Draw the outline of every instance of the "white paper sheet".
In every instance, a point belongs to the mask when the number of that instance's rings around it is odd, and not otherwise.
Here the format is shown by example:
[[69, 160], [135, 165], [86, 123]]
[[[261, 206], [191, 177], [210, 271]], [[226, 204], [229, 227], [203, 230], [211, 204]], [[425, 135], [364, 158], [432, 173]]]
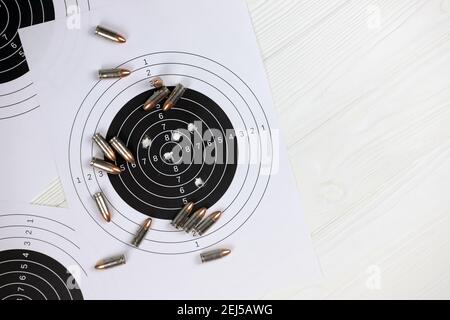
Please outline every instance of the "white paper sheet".
[[[82, 20], [81, 13], [103, 6], [107, 3], [106, 0], [54, 0], [35, 0], [31, 1], [23, 0], [14, 0], [0, 3], [0, 146], [1, 153], [0, 166], [3, 170], [0, 176], [0, 200], [30, 202], [44, 190], [58, 175], [53, 159], [49, 150], [48, 139], [42, 131], [42, 124], [39, 120], [39, 105], [33, 81], [29, 72], [18, 32], [18, 28], [50, 21], [68, 16], [67, 26], [76, 28]], [[46, 42], [45, 36], [41, 41]]]
[[87, 274], [80, 262], [81, 249], [75, 235], [77, 231], [73, 226], [69, 213], [66, 209], [60, 209], [27, 205], [19, 205], [0, 201], [0, 300], [78, 300], [83, 299], [82, 290], [82, 284], [87, 282]]
[[[89, 242], [89, 250], [83, 251], [83, 260], [92, 274], [83, 294], [90, 298], [160, 298], [182, 299], [197, 298], [258, 298], [278, 296], [300, 288], [317, 280], [319, 273], [293, 177], [279, 133], [267, 80], [245, 3], [239, 0], [152, 1], [137, 0], [89, 13], [79, 30], [68, 30], [64, 20], [21, 30], [21, 35], [37, 86], [44, 112], [52, 133], [52, 142], [71, 211], [82, 226], [81, 241]], [[212, 172], [210, 176], [200, 169], [199, 175], [187, 176], [172, 164], [159, 165], [164, 161], [164, 148], [155, 151], [152, 146], [164, 138], [169, 144], [174, 128], [160, 137], [158, 133], [177, 123], [177, 129], [186, 129], [194, 118], [206, 127], [218, 122], [218, 127], [226, 128], [228, 118], [235, 136], [206, 139], [199, 144], [206, 146], [209, 140], [218, 151], [224, 141], [229, 147], [236, 140], [238, 161], [234, 175], [223, 167], [210, 165]], [[92, 156], [101, 157], [101, 152], [91, 143], [94, 132], [108, 133], [118, 134], [137, 155], [137, 167], [123, 164], [125, 172], [114, 180], [89, 165]], [[213, 202], [209, 211], [224, 210], [223, 218], [203, 237], [194, 237], [173, 229], [166, 218], [172, 210], [191, 200], [203, 204]], [[164, 114], [160, 108], [144, 115], [141, 106], [150, 93], [150, 78], [160, 75], [169, 87], [182, 82], [189, 90], [174, 110]], [[124, 33], [128, 40], [124, 46], [97, 38], [92, 31], [99, 23]], [[128, 257], [128, 265], [103, 272], [95, 271], [92, 267], [97, 260], [125, 252]], [[133, 74], [124, 79], [98, 82], [95, 72], [100, 68], [120, 66], [132, 70]], [[132, 248], [129, 244], [138, 227], [146, 217], [145, 212], [157, 218], [140, 249]], [[103, 191], [113, 212], [113, 223], [103, 222], [91, 196], [98, 191]], [[214, 248], [230, 248], [234, 252], [223, 260], [201, 265], [198, 254]], [[177, 117], [184, 112], [188, 123]], [[212, 192], [203, 198], [199, 195], [206, 190]], [[120, 112], [131, 101], [130, 110]], [[121, 121], [131, 128], [129, 134]], [[135, 142], [134, 129], [140, 134]], [[206, 182], [202, 189], [199, 182]]]

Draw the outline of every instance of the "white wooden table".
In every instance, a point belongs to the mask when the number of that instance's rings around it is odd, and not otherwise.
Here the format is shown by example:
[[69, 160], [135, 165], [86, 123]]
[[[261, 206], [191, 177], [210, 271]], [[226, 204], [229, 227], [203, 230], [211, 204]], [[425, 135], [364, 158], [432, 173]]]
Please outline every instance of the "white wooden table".
[[[315, 248], [324, 274], [324, 281], [319, 285], [292, 293], [295, 298], [450, 298], [450, 0], [337, 0], [333, 1], [317, 0], [248, 0], [285, 136]], [[57, 181], [36, 203], [60, 206], [65, 198]]]

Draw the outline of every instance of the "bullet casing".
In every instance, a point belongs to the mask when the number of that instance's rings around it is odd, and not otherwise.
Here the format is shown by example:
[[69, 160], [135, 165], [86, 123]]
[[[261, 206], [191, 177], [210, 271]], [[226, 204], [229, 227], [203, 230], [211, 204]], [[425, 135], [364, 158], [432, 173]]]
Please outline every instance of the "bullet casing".
[[135, 164], [135, 158], [132, 153], [127, 147], [118, 137], [115, 137], [110, 140], [110, 144], [114, 149], [123, 159], [132, 164]]
[[97, 205], [98, 208], [102, 216], [105, 221], [110, 222], [111, 220], [112, 215], [110, 210], [109, 209], [105, 198], [103, 194], [99, 192], [99, 193], [94, 194], [94, 200], [96, 201]]
[[144, 110], [146, 111], [150, 111], [154, 109], [158, 104], [170, 94], [170, 90], [166, 87], [164, 87], [159, 90], [155, 91], [151, 97], [144, 103]]
[[201, 259], [202, 263], [204, 263], [216, 260], [223, 258], [227, 256], [231, 253], [231, 250], [227, 249], [217, 249], [219, 250], [215, 250], [203, 253], [200, 254]]
[[125, 43], [126, 41], [125, 37], [114, 31], [113, 31], [101, 26], [97, 26], [95, 32], [97, 35], [102, 37], [113, 41], [119, 43]]
[[126, 264], [126, 260], [125, 255], [119, 255], [121, 256], [106, 259], [99, 262], [95, 267], [98, 270], [103, 270], [113, 268], [122, 265]]
[[222, 214], [222, 212], [214, 212], [207, 217], [194, 228], [194, 234], [201, 236], [205, 234], [220, 218]]
[[93, 136], [93, 140], [101, 150], [105, 156], [107, 158], [112, 161], [116, 161], [116, 155], [114, 150], [103, 137], [101, 134], [98, 133]]
[[113, 164], [99, 159], [93, 158], [91, 161], [90, 165], [100, 170], [104, 171], [109, 174], [118, 175], [122, 173], [122, 171], [120, 168]]
[[178, 84], [173, 91], [165, 103], [163, 107], [163, 111], [168, 111], [172, 109], [185, 93], [186, 89], [182, 84]]
[[194, 205], [195, 204], [191, 202], [187, 204], [186, 204], [181, 210], [171, 223], [171, 225], [178, 229], [181, 228], [181, 223], [183, 222], [183, 224], [186, 223], [182, 221], [188, 221], [187, 220], [187, 218], [191, 213], [193, 209]]
[[136, 247], [139, 247], [142, 242], [143, 241], [151, 226], [152, 221], [149, 217], [139, 229], [137, 233], [132, 242], [132, 245]]
[[196, 226], [201, 222], [205, 215], [207, 210], [206, 208], [202, 208], [193, 213], [184, 225], [183, 227], [186, 233], [190, 233], [194, 228]]
[[132, 72], [126, 69], [103, 69], [98, 72], [99, 79], [106, 79], [123, 78], [130, 75], [131, 73]]

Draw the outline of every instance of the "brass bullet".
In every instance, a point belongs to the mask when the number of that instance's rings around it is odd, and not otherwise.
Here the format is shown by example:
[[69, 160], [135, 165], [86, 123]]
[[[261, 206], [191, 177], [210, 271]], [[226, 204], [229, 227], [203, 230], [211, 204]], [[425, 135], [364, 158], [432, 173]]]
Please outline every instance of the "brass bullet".
[[151, 218], [147, 218], [144, 223], [140, 228], [137, 233], [132, 242], [132, 245], [138, 248], [144, 239], [150, 228], [152, 223], [152, 219]]
[[131, 71], [126, 69], [103, 69], [98, 72], [99, 79], [106, 79], [123, 78], [130, 75], [131, 73]]
[[227, 256], [231, 253], [231, 250], [227, 249], [217, 249], [219, 250], [215, 250], [204, 253], [201, 253], [200, 255], [202, 263], [204, 263], [216, 260], [223, 258]]
[[110, 258], [103, 260], [96, 264], [95, 268], [98, 270], [104, 270], [108, 269], [122, 265], [126, 264], [126, 259], [124, 255], [121, 255], [121, 256]]
[[195, 203], [191, 202], [187, 204], [181, 209], [181, 210], [171, 223], [171, 225], [178, 229], [182, 227], [187, 220], [189, 216], [193, 210], [194, 206], [194, 204]]
[[164, 87], [164, 83], [162, 79], [160, 77], [156, 77], [150, 80], [150, 84], [154, 87], [159, 90], [160, 89]]
[[146, 111], [150, 111], [154, 109], [158, 104], [170, 94], [170, 90], [166, 87], [163, 87], [162, 89], [155, 91], [151, 97], [144, 103], [144, 110]]
[[110, 160], [114, 162], [116, 161], [116, 155], [114, 150], [107, 142], [103, 137], [101, 134], [98, 133], [93, 136], [93, 140], [102, 151], [105, 156], [106, 157]]
[[118, 137], [115, 137], [110, 140], [110, 144], [117, 152], [123, 159], [132, 164], [135, 164], [135, 158], [132, 153], [127, 147]]
[[165, 103], [163, 107], [163, 111], [168, 111], [172, 109], [183, 95], [185, 93], [186, 89], [182, 84], [178, 84], [173, 91]]
[[220, 218], [222, 216], [222, 212], [218, 211], [211, 214], [207, 217], [194, 228], [194, 234], [201, 236], [205, 234]]
[[118, 175], [122, 173], [122, 171], [120, 168], [113, 164], [99, 159], [93, 158], [91, 161], [90, 165], [100, 170], [102, 170], [109, 174]]
[[202, 208], [193, 213], [187, 221], [183, 227], [186, 233], [190, 233], [194, 228], [196, 226], [200, 223], [205, 215], [207, 210], [206, 208]]
[[113, 41], [119, 43], [125, 43], [126, 41], [125, 37], [124, 37], [116, 32], [113, 31], [108, 29], [101, 26], [97, 26], [95, 32], [98, 35], [102, 37]]
[[111, 220], [111, 216], [112, 216], [111, 212], [108, 207], [106, 200], [103, 194], [99, 192], [99, 193], [94, 194], [94, 200], [96, 201], [97, 205], [98, 208], [103, 218], [106, 222], [110, 222]]

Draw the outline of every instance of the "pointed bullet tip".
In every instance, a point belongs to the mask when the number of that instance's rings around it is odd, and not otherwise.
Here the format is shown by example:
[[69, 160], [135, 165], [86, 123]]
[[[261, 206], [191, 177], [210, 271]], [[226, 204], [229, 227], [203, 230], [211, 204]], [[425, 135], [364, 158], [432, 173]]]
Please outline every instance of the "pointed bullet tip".
[[172, 109], [173, 108], [173, 104], [169, 102], [166, 102], [163, 107], [163, 111], [167, 112], [168, 111]]
[[130, 70], [122, 69], [121, 71], [121, 75], [122, 77], [126, 77], [130, 75], [131, 73], [131, 71]]
[[217, 220], [221, 217], [223, 213], [220, 211], [218, 211], [214, 213], [212, 218], [215, 220]]
[[144, 226], [144, 227], [146, 230], [150, 229], [152, 223], [152, 219], [150, 218], [149, 218], [145, 221]]

